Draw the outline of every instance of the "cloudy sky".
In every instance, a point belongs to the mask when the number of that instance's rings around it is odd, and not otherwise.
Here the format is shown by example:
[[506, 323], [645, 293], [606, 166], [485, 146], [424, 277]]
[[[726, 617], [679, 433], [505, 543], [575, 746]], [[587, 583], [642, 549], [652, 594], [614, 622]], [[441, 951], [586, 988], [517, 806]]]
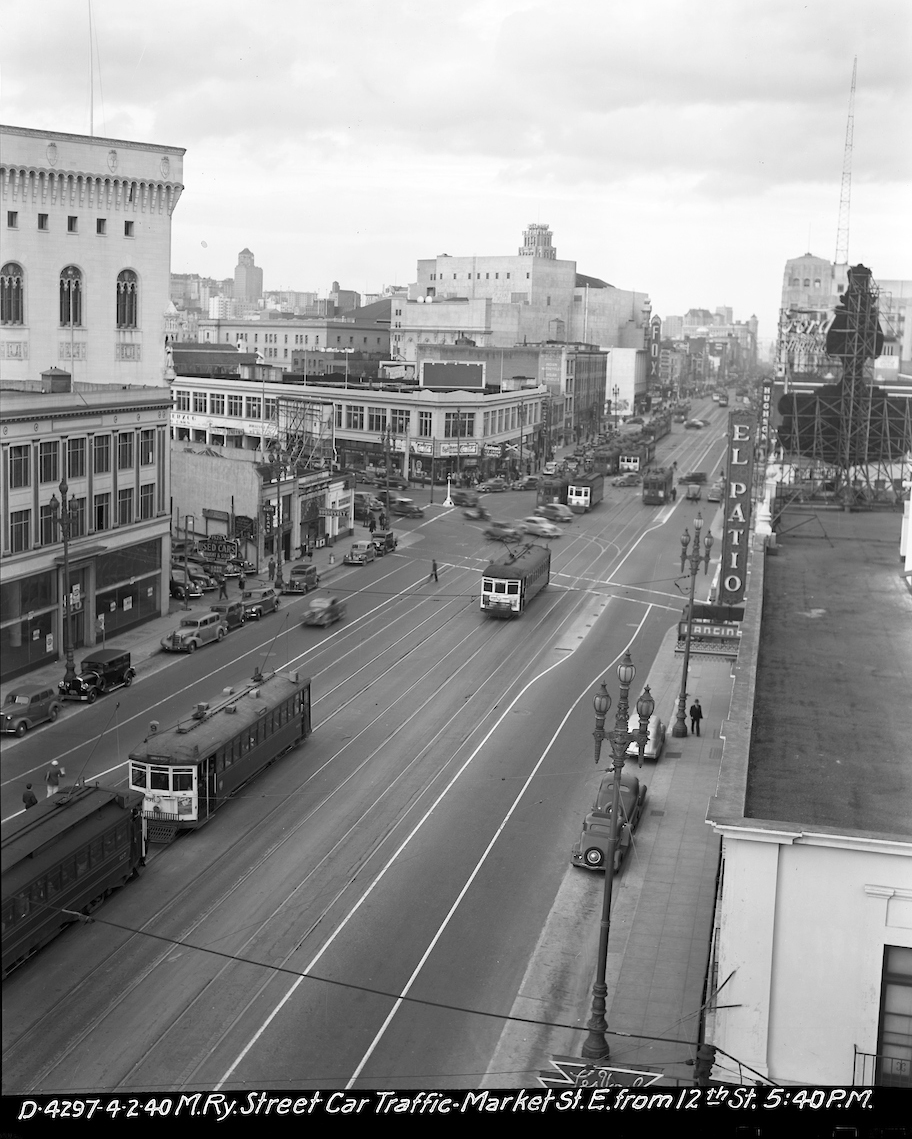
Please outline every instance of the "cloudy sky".
[[[514, 254], [530, 221], [549, 223], [559, 257], [577, 261], [578, 271], [648, 293], [659, 315], [730, 305], [737, 320], [758, 315], [763, 338], [774, 337], [784, 261], [807, 251], [834, 258], [853, 58], [858, 55], [849, 260], [866, 262], [880, 279], [912, 278], [912, 94], [912, 4], [907, 0], [659, 0], [635, 4], [611, 0], [184, 0], [91, 0], [95, 42], [94, 134], [186, 148], [183, 194], [174, 218], [172, 268], [219, 277], [232, 275], [239, 249], [250, 246], [268, 288], [328, 291], [333, 281], [362, 292], [415, 280], [417, 259], [445, 252], [455, 255]], [[90, 131], [89, 0], [4, 0], [0, 7], [0, 117], [6, 124], [84, 134]]]

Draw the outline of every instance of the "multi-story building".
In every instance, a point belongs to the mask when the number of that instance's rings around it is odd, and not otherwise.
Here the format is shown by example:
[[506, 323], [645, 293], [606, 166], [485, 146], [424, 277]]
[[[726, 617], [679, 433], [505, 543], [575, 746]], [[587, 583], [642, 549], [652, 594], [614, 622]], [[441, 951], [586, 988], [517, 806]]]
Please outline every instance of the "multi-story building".
[[263, 296], [263, 270], [255, 265], [254, 254], [246, 247], [238, 254], [238, 262], [234, 272], [234, 284], [233, 295], [236, 300], [249, 302], [259, 302]]
[[414, 362], [419, 344], [444, 345], [468, 338], [481, 347], [504, 347], [549, 341], [592, 344], [602, 349], [614, 346], [642, 348], [650, 309], [646, 294], [618, 289], [599, 279], [578, 274], [575, 261], [559, 260], [547, 225], [532, 224], [525, 233], [523, 245], [515, 256], [447, 256], [418, 260], [418, 281], [409, 287], [408, 297], [394, 296], [391, 323], [391, 354], [396, 361]]
[[[171, 395], [169, 388], [114, 384], [73, 384], [68, 373], [50, 368], [39, 382], [0, 383], [2, 543], [0, 551], [0, 663], [4, 680], [61, 658], [64, 641], [64, 598], [69, 592], [72, 647], [90, 646], [111, 634], [168, 612], [169, 596], [170, 521], [169, 426]], [[66, 485], [69, 522], [69, 590], [65, 584], [61, 516], [61, 482]]]
[[171, 217], [181, 195], [183, 148], [4, 126], [0, 128], [0, 229], [3, 251], [0, 266], [0, 380], [38, 382], [43, 370], [55, 365], [66, 369], [78, 384], [162, 385], [165, 381], [165, 321], [169, 305]]

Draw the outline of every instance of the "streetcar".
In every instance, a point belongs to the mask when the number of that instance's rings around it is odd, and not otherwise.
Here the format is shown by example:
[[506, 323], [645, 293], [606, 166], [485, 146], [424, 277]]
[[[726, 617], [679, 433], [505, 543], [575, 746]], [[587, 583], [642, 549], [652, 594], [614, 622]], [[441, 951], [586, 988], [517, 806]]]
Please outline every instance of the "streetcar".
[[567, 504], [574, 513], [584, 513], [589, 511], [604, 498], [604, 477], [600, 472], [574, 476], [570, 481], [568, 488]]
[[644, 504], [662, 505], [672, 501], [676, 498], [676, 489], [674, 485], [674, 477], [675, 471], [670, 467], [660, 467], [648, 471], [643, 477], [643, 485], [642, 500]]
[[655, 414], [644, 429], [644, 433], [652, 439], [656, 443], [667, 435], [671, 433], [672, 429], [672, 412], [669, 410]]
[[626, 446], [619, 455], [619, 468], [620, 472], [633, 471], [642, 474], [652, 461], [655, 455], [656, 445], [654, 440], [645, 440], [641, 439], [634, 444]]
[[617, 474], [619, 469], [620, 448], [615, 444], [598, 447], [594, 451], [591, 461], [592, 472], [607, 476]]
[[509, 553], [491, 564], [483, 571], [480, 602], [481, 610], [491, 616], [512, 618], [521, 615], [532, 598], [549, 584], [551, 549], [537, 545], [528, 545], [516, 553]]
[[561, 475], [544, 475], [537, 486], [536, 502], [538, 506], [554, 503], [567, 504], [568, 489], [569, 483], [567, 478]]
[[295, 671], [256, 676], [238, 689], [226, 689], [216, 704], [200, 703], [192, 713], [167, 730], [159, 731], [155, 721], [147, 738], [129, 755], [129, 785], [144, 796], [143, 813], [147, 820], [149, 842], [164, 843], [172, 841], [180, 831], [195, 829], [204, 824], [233, 794], [277, 758], [306, 739], [311, 734], [311, 681]]
[[2, 823], [2, 971], [4, 976], [83, 915], [95, 911], [107, 895], [138, 874], [146, 860], [146, 828], [142, 813], [143, 796], [132, 791], [89, 784], [63, 787], [54, 795]]

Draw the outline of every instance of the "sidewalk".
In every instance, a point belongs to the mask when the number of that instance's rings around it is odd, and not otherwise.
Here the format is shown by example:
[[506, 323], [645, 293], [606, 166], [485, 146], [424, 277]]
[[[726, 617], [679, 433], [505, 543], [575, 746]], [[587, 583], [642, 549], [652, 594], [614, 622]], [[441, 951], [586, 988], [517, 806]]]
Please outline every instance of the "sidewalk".
[[[721, 759], [720, 726], [728, 718], [732, 688], [731, 661], [719, 657], [690, 655], [687, 707], [697, 695], [704, 709], [703, 735], [672, 738], [683, 660], [674, 650], [678, 635], [675, 627], [666, 635], [647, 680], [656, 701], [656, 710], [669, 727], [665, 749], [658, 763], [645, 762], [641, 772], [629, 759], [625, 770], [636, 774], [649, 786], [644, 815], [636, 834], [634, 850], [614, 883], [607, 969], [610, 1064], [616, 1067], [657, 1069], [664, 1073], [661, 1083], [694, 1081], [694, 1069], [685, 1062], [693, 1058], [700, 1031], [700, 1010], [711, 941], [720, 841], [705, 821], [709, 799], [715, 794]], [[511, 1015], [536, 1021], [578, 1026], [574, 1030], [508, 1022], [481, 1087], [533, 1087], [553, 1056], [580, 1056], [591, 1008], [591, 988], [595, 977], [604, 878], [568, 865], [568, 869], [545, 928], [531, 958]], [[600, 776], [611, 761], [607, 744], [591, 787], [593, 799]], [[589, 801], [578, 804], [581, 822]], [[612, 1036], [611, 1032], [632, 1034], [632, 1038]]]
[[[168, 616], [154, 618], [132, 628], [106, 638], [103, 648], [130, 651], [133, 665], [140, 677], [151, 659], [172, 654], [165, 654], [160, 645], [161, 639], [177, 626], [183, 615], [207, 611], [218, 598], [218, 591], [208, 591], [200, 598], [190, 600], [189, 609], [184, 610], [184, 602], [171, 598]], [[361, 536], [361, 527], [356, 525], [354, 537], [340, 537], [335, 546], [315, 549], [312, 559], [301, 559], [282, 564], [285, 578], [294, 564], [315, 564], [323, 584], [342, 566], [342, 559], [351, 542]], [[61, 651], [61, 658], [10, 680], [4, 681], [0, 687], [0, 703], [4, 702], [8, 693], [26, 684], [45, 684], [55, 688], [65, 673], [65, 660]], [[83, 658], [102, 646], [100, 639], [94, 647], [82, 646], [75, 649], [74, 660], [77, 673]], [[248, 589], [270, 585], [264, 568], [260, 574], [246, 577]], [[229, 578], [226, 583], [229, 600], [239, 597], [237, 578]]]

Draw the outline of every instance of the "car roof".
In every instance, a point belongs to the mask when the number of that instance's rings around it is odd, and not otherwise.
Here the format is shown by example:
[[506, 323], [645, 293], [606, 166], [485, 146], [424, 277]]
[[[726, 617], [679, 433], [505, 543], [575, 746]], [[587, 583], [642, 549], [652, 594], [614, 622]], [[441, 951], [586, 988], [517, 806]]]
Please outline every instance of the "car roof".
[[82, 661], [83, 666], [92, 663], [109, 663], [129, 655], [129, 651], [118, 649], [101, 649], [86, 656]]
[[8, 700], [10, 696], [28, 696], [30, 697], [44, 693], [52, 690], [45, 684], [24, 684], [10, 691], [6, 699]]

